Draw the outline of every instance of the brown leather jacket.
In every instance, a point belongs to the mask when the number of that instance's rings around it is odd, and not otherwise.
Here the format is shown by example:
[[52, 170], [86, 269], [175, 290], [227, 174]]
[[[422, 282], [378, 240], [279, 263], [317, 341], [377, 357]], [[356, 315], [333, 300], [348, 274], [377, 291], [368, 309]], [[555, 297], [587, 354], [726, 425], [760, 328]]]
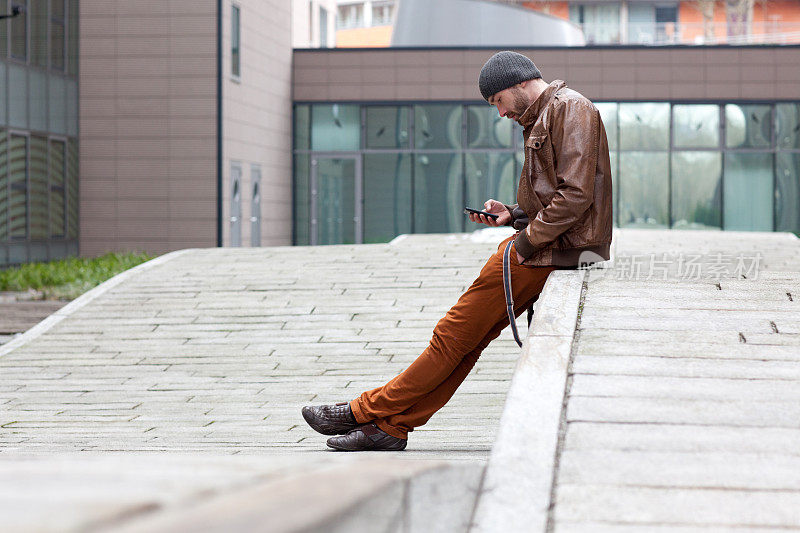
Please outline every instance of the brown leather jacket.
[[611, 168], [606, 133], [598, 110], [592, 102], [579, 93], [567, 87], [563, 80], [554, 80], [517, 120], [523, 127], [525, 159], [517, 195], [518, 204], [505, 206], [512, 214], [511, 225], [520, 230], [515, 239], [515, 250], [526, 259], [523, 265], [540, 266], [576, 266], [610, 259], [613, 213]]

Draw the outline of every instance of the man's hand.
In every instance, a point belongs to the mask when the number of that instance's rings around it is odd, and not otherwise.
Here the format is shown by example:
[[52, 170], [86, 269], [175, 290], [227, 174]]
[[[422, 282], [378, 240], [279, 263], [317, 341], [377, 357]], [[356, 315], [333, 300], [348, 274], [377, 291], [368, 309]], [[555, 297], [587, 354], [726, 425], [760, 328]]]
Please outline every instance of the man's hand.
[[484, 203], [484, 210], [490, 213], [499, 215], [496, 220], [483, 215], [472, 213], [468, 215], [472, 222], [485, 224], [489, 226], [495, 227], [507, 225], [511, 220], [511, 215], [502, 203], [493, 199], [490, 199]]

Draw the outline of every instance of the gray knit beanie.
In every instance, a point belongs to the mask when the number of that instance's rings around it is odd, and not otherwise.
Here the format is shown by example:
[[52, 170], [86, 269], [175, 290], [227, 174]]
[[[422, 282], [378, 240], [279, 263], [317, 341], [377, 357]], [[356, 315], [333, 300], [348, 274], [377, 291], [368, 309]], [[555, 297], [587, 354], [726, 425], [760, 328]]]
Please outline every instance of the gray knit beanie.
[[502, 51], [493, 55], [484, 65], [481, 70], [479, 80], [479, 86], [482, 96], [487, 100], [494, 94], [526, 80], [542, 77], [539, 70], [530, 58], [512, 51]]

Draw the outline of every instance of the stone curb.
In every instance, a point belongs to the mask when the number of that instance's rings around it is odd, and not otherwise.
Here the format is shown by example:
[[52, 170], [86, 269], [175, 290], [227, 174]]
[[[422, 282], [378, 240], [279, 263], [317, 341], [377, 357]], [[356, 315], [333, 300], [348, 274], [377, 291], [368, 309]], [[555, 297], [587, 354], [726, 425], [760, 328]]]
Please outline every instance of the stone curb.
[[555, 271], [551, 273], [537, 302], [533, 322], [514, 373], [476, 506], [471, 532], [522, 531], [546, 531], [554, 476], [557, 468], [557, 453], [567, 377], [583, 286], [588, 274], [588, 269]]
[[76, 311], [82, 308], [118, 285], [139, 273], [163, 264], [195, 249], [184, 249], [171, 252], [136, 266], [113, 277], [75, 299], [22, 334], [0, 347], [0, 357], [1, 357], [22, 346], [44, 334], [60, 322]]

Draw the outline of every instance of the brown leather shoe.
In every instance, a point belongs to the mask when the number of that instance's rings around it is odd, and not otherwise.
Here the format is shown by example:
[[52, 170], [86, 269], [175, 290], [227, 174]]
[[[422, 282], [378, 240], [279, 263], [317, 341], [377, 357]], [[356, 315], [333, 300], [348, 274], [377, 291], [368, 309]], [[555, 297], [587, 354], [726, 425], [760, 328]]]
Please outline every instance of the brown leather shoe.
[[342, 436], [332, 437], [327, 440], [327, 445], [337, 450], [348, 451], [380, 450], [385, 451], [400, 451], [406, 448], [407, 443], [407, 439], [401, 439], [388, 434], [383, 431], [374, 423], [368, 423], [357, 427], [351, 430]]
[[334, 405], [306, 406], [302, 408], [302, 414], [307, 423], [316, 431], [325, 435], [331, 435], [344, 434], [358, 426], [348, 402], [342, 402]]

